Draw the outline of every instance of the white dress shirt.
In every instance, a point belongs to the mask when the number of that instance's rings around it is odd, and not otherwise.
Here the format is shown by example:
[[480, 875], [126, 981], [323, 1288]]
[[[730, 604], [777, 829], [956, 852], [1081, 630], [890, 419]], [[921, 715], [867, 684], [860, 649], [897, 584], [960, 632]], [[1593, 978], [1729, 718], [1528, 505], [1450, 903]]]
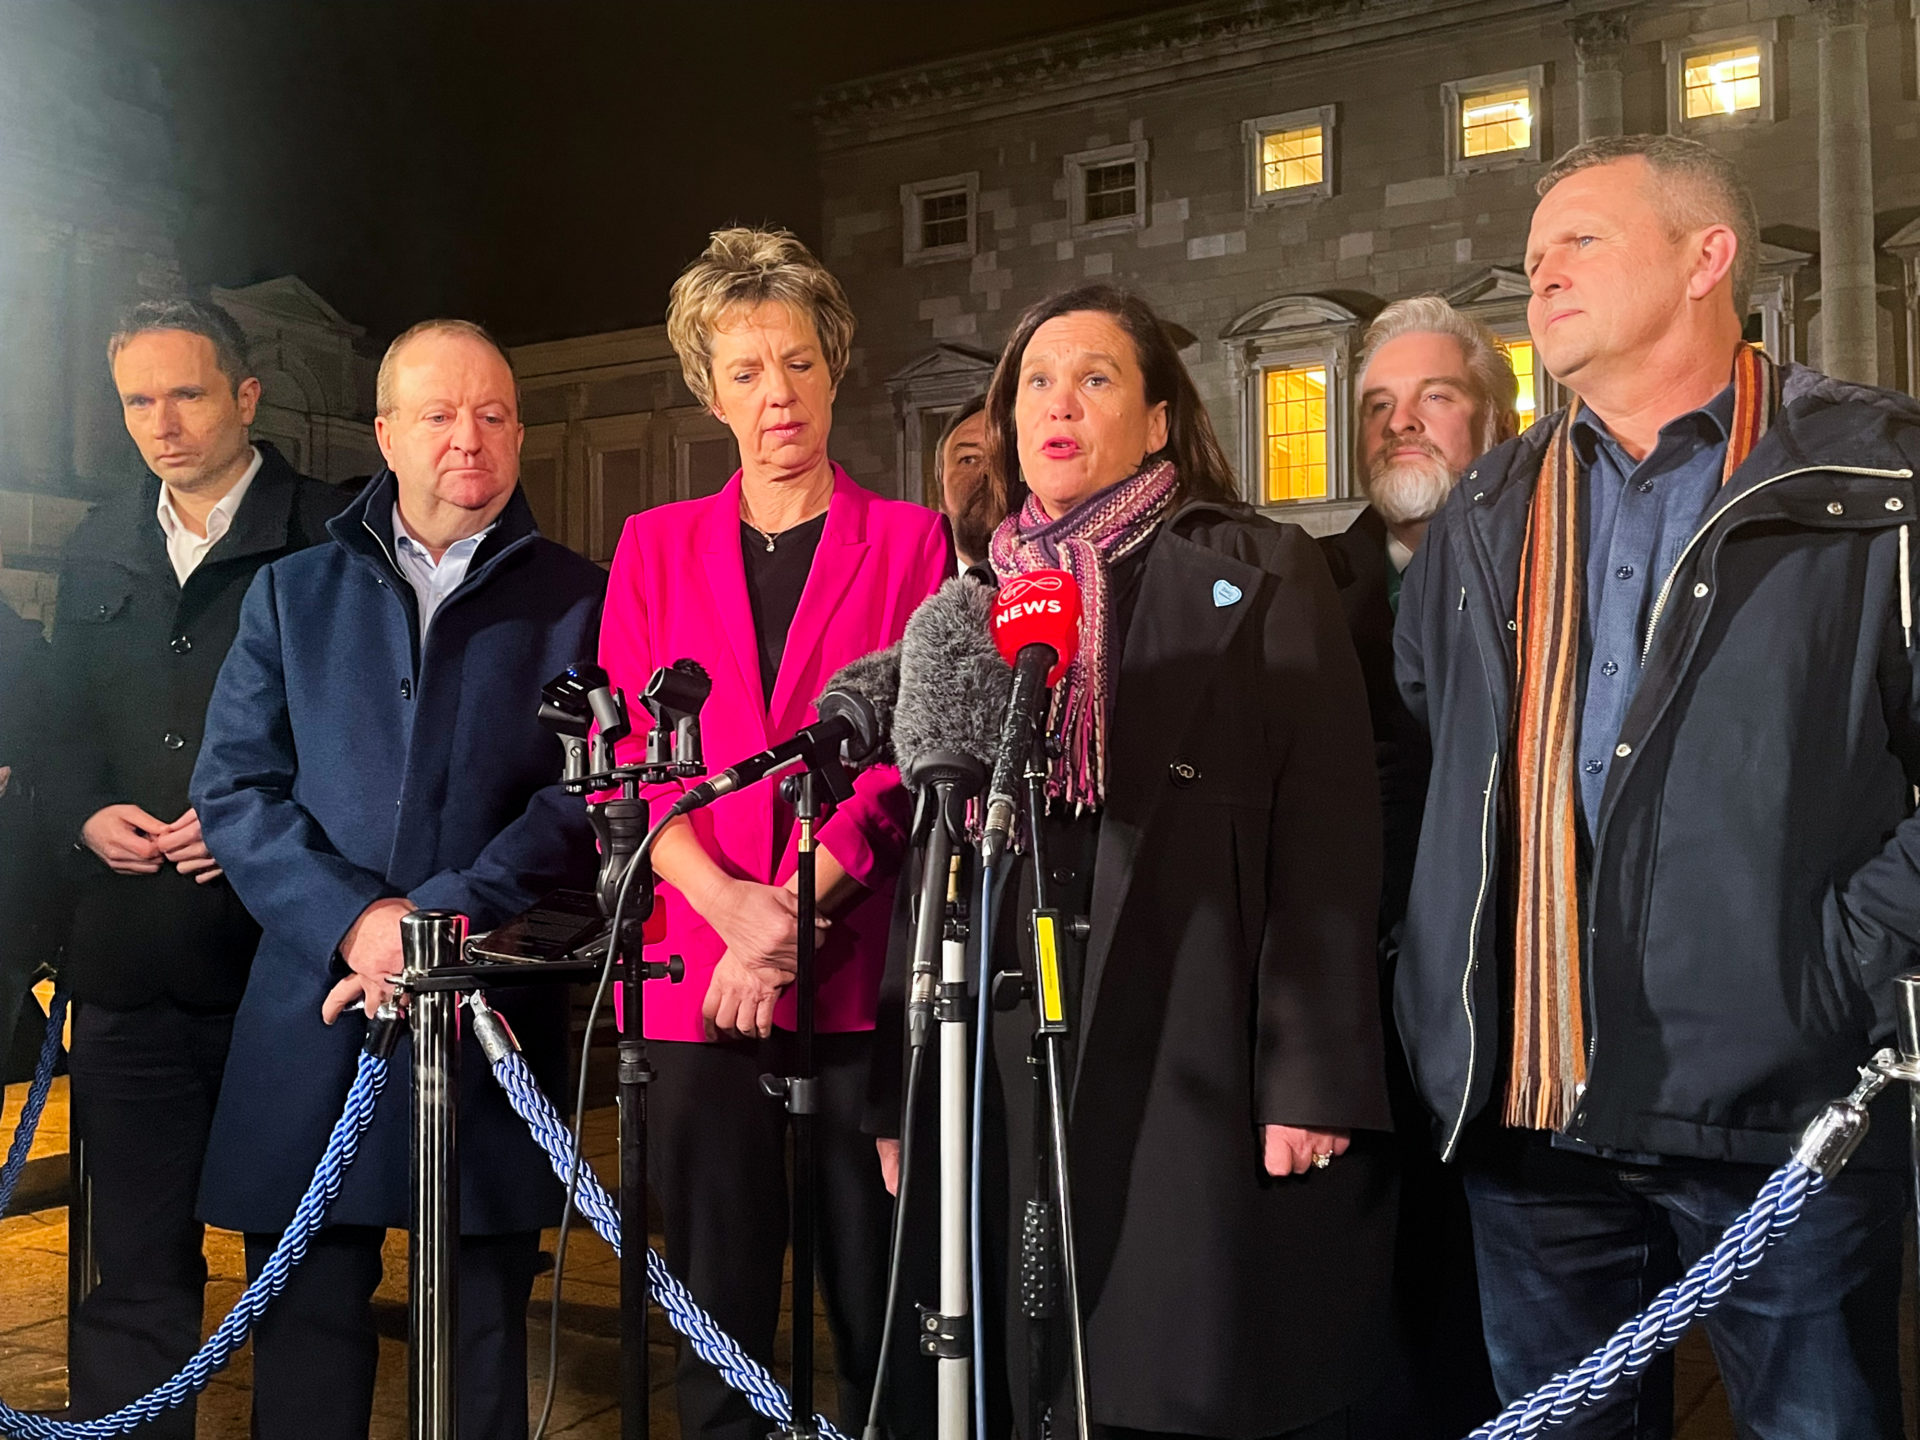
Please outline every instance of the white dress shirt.
[[498, 522], [489, 525], [479, 533], [450, 545], [438, 561], [406, 530], [397, 502], [393, 509], [392, 522], [397, 566], [416, 594], [420, 611], [421, 635], [425, 635], [438, 608], [463, 582], [476, 550]]
[[251, 463], [238, 481], [207, 515], [204, 536], [195, 534], [175, 510], [169, 488], [162, 483], [156, 512], [165, 540], [167, 552], [179, 583], [183, 586], [210, 550], [227, 533], [252, 481], [264, 462], [260, 451], [253, 447]]

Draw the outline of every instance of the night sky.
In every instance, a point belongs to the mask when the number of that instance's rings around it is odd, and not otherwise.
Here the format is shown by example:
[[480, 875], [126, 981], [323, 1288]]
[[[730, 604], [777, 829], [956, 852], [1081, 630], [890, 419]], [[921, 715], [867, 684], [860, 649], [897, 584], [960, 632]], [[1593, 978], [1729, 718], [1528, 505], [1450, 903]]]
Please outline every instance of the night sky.
[[712, 229], [733, 221], [782, 223], [817, 244], [819, 207], [811, 127], [796, 111], [828, 84], [1071, 27], [1169, 8], [1166, 0], [797, 0], [667, 0], [348, 4], [298, 0], [124, 0], [142, 6], [173, 101], [180, 184], [190, 204], [180, 257], [190, 282], [235, 285], [294, 272], [378, 337], [431, 313], [479, 318], [511, 343], [659, 322], [670, 283]]

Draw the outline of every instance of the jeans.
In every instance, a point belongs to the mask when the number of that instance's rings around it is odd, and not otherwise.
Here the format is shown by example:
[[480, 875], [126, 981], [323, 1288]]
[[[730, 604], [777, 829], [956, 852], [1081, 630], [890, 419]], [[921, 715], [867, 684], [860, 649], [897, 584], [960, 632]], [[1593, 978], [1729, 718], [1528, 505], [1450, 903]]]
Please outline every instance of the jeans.
[[[1579, 1362], [1717, 1241], [1752, 1201], [1770, 1172], [1766, 1167], [1687, 1160], [1635, 1165], [1552, 1147], [1542, 1134], [1507, 1132], [1463, 1161], [1489, 1350], [1496, 1386], [1505, 1405]], [[1899, 1174], [1851, 1169], [1806, 1203], [1799, 1221], [1704, 1322], [1742, 1440], [1901, 1440], [1897, 1336], [1907, 1184]], [[1606, 1398], [1554, 1432], [1571, 1440], [1666, 1440], [1673, 1432], [1673, 1376], [1670, 1356], [1664, 1356], [1637, 1381], [1620, 1381]]]

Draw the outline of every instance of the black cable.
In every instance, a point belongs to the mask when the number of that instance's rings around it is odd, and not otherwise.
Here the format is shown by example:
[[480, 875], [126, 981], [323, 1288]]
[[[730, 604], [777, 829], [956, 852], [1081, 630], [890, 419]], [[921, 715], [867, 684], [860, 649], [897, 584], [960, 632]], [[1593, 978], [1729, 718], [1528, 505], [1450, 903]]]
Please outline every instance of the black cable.
[[[532, 1433], [532, 1440], [542, 1440], [549, 1422], [556, 1392], [559, 1343], [559, 1321], [565, 1257], [583, 1153], [583, 1128], [589, 1061], [597, 1016], [604, 1001], [620, 951], [621, 926], [629, 891], [635, 875], [650, 862], [650, 850], [665, 827], [683, 813], [672, 807], [667, 814], [644, 838], [637, 848], [620, 883], [610, 924], [607, 957], [603, 964], [588, 1015], [581, 1046], [579, 1072], [572, 1125], [573, 1149], [557, 1242], [551, 1290], [548, 1348], [548, 1371], [540, 1415]], [[632, 1237], [622, 1236], [623, 1245], [633, 1243]], [[648, 1244], [648, 1237], [642, 1235], [638, 1243]], [[639, 1016], [629, 1017], [637, 1025]]]
[[910, 1051], [901, 1132], [901, 1148], [892, 1229], [888, 1285], [879, 1352], [863, 1440], [879, 1440], [881, 1407], [896, 1316], [902, 1269], [917, 1097], [923, 1070], [926, 1044], [913, 1045]]

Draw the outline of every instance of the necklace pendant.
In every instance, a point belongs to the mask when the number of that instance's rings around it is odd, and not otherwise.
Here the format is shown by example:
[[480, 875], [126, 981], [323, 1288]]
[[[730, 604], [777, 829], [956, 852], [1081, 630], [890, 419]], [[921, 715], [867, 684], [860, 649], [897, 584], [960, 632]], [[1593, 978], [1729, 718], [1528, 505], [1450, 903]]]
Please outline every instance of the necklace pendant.
[[766, 549], [767, 553], [773, 553], [775, 549], [775, 536], [768, 534], [764, 536], [766, 543]]

